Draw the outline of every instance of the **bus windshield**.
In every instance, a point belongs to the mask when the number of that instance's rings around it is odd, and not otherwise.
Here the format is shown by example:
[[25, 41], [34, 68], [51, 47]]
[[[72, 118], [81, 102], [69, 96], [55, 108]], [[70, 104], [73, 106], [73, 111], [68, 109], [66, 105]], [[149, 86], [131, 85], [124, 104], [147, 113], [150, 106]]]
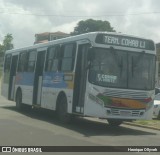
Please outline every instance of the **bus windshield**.
[[93, 56], [91, 61], [91, 65], [89, 71], [89, 82], [93, 84], [105, 87], [121, 88], [132, 89], [146, 90], [150, 90], [154, 88], [155, 78], [155, 56], [150, 54], [146, 54], [144, 51], [140, 52], [123, 51], [121, 50], [112, 49], [94, 48], [93, 51]]

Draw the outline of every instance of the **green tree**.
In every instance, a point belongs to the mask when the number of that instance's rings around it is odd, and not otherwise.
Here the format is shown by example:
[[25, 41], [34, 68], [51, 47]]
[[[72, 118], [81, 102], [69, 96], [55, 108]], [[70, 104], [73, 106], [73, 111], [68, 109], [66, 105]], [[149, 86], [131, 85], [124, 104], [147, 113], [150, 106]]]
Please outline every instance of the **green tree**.
[[10, 34], [8, 33], [5, 37], [3, 41], [4, 51], [9, 50], [14, 48], [12, 47], [14, 47], [12, 43], [13, 39], [12, 34]]
[[1, 58], [4, 54], [6, 50], [14, 49], [12, 48], [14, 47], [12, 43], [13, 39], [12, 34], [10, 34], [8, 33], [4, 38], [3, 42], [4, 43], [0, 44], [0, 56]]
[[3, 56], [4, 52], [4, 46], [0, 44], [0, 57]]
[[112, 27], [111, 26], [109, 22], [108, 21], [96, 20], [90, 19], [88, 19], [84, 21], [83, 20], [78, 23], [76, 27], [75, 27], [73, 32], [71, 32], [71, 35], [76, 35], [90, 32], [101, 31], [115, 32], [114, 28]]

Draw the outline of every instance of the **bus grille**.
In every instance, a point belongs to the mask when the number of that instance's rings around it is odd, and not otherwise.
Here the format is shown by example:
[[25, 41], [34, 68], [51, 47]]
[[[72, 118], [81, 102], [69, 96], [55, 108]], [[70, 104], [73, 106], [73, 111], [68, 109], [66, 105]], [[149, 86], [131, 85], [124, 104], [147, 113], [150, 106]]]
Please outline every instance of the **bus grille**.
[[148, 96], [146, 92], [138, 91], [137, 92], [128, 90], [127, 91], [123, 90], [119, 90], [113, 89], [115, 90], [107, 89], [106, 88], [105, 93], [102, 94], [109, 97], [110, 96], [111, 97], [122, 98], [126, 98], [139, 100], [143, 99], [148, 98]]
[[142, 113], [141, 112], [143, 111], [139, 110], [124, 110], [120, 109], [122, 110], [118, 109], [111, 109], [111, 114], [117, 116], [126, 116], [137, 117], [142, 116]]

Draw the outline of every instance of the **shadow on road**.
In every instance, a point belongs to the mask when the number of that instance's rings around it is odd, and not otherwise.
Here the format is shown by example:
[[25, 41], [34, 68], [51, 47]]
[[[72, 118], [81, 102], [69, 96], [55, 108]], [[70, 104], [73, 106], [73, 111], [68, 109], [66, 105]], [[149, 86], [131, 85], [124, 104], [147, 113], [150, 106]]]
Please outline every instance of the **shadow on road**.
[[116, 127], [112, 127], [107, 124], [107, 120], [105, 124], [104, 122], [93, 121], [80, 117], [75, 117], [77, 118], [73, 119], [73, 122], [69, 124], [64, 124], [60, 123], [56, 117], [56, 115], [53, 111], [41, 109], [31, 109], [20, 111], [22, 112], [17, 111], [15, 106], [4, 106], [0, 108], [3, 108], [7, 110], [10, 110], [18, 112], [28, 117], [43, 121], [45, 121], [49, 123], [61, 126], [68, 129], [73, 130], [82, 134], [87, 137], [103, 135], [113, 136], [132, 135], [140, 135], [138, 136], [145, 135], [156, 135], [156, 133], [151, 132], [147, 132], [140, 129], [135, 129], [128, 127], [121, 125], [123, 126]]

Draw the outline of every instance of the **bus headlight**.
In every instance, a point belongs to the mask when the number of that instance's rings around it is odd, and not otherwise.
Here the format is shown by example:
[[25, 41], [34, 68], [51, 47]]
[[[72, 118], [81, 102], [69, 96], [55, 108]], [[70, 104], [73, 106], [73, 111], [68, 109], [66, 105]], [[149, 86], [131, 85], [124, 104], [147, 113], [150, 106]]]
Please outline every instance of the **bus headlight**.
[[154, 105], [154, 108], [158, 108], [158, 105]]
[[153, 107], [153, 102], [149, 102], [148, 104], [147, 102], [146, 110], [148, 110]]
[[103, 107], [104, 103], [104, 102], [97, 97], [91, 94], [87, 95], [89, 96], [89, 98], [100, 105], [102, 105]]

